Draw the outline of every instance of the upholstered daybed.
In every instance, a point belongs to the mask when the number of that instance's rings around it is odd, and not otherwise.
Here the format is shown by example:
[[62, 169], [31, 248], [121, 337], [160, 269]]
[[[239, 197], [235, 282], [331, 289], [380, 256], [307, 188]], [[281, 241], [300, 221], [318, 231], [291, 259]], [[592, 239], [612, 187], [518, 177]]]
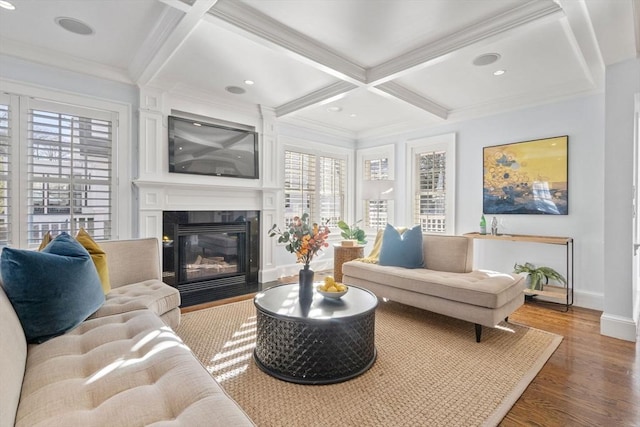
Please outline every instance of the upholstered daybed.
[[493, 327], [503, 320], [524, 303], [524, 280], [522, 276], [481, 270], [473, 270], [473, 241], [463, 236], [424, 235], [422, 237], [422, 268], [412, 268], [384, 265], [368, 260], [355, 260], [342, 264], [343, 282], [370, 290], [380, 298], [384, 298], [474, 323], [477, 343], [481, 340], [482, 326]]

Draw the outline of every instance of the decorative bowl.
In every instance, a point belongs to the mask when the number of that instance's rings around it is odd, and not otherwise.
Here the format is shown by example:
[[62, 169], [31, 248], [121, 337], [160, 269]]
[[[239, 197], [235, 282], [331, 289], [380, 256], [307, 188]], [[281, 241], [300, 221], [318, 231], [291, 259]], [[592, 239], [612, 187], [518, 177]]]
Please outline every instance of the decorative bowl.
[[349, 288], [347, 286], [344, 291], [336, 292], [331, 292], [323, 291], [318, 288], [317, 289], [318, 293], [319, 293], [324, 297], [330, 299], [338, 299], [340, 298], [348, 292]]

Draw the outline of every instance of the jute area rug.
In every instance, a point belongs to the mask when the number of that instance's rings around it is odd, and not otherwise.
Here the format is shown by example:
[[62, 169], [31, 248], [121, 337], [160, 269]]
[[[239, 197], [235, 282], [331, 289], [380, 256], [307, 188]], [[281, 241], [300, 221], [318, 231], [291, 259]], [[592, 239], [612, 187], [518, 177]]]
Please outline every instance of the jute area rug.
[[499, 423], [559, 345], [563, 337], [512, 323], [503, 323], [500, 328], [483, 328], [482, 343], [476, 343], [472, 324], [392, 302], [381, 302], [376, 312], [376, 338], [377, 360], [368, 372], [348, 381], [330, 385], [299, 385], [278, 380], [260, 370], [252, 359], [255, 341], [256, 317], [252, 299], [181, 315], [181, 325], [175, 330], [230, 396], [234, 398], [258, 426], [491, 426]]

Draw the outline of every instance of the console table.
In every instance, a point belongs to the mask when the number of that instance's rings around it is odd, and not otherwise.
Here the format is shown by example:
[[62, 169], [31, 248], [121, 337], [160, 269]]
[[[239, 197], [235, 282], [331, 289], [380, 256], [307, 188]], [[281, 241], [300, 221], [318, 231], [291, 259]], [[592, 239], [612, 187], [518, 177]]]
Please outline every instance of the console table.
[[473, 239], [481, 239], [496, 240], [516, 242], [527, 242], [556, 245], [561, 245], [566, 247], [566, 255], [567, 287], [559, 286], [545, 285], [543, 290], [537, 290], [525, 289], [525, 295], [532, 297], [540, 296], [545, 298], [545, 301], [563, 304], [566, 312], [573, 303], [574, 296], [573, 292], [573, 270], [574, 266], [573, 259], [574, 254], [573, 243], [573, 238], [569, 237], [512, 234], [510, 235], [502, 234], [494, 235], [476, 233], [465, 233], [464, 236]]

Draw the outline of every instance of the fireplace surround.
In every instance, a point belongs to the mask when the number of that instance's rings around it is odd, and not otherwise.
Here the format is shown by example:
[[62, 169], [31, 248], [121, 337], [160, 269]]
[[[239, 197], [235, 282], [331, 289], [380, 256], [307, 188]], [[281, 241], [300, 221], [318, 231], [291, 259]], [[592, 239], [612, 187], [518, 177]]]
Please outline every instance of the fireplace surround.
[[163, 281], [179, 290], [183, 307], [241, 295], [256, 292], [258, 288], [260, 211], [223, 210], [225, 211], [163, 211]]

